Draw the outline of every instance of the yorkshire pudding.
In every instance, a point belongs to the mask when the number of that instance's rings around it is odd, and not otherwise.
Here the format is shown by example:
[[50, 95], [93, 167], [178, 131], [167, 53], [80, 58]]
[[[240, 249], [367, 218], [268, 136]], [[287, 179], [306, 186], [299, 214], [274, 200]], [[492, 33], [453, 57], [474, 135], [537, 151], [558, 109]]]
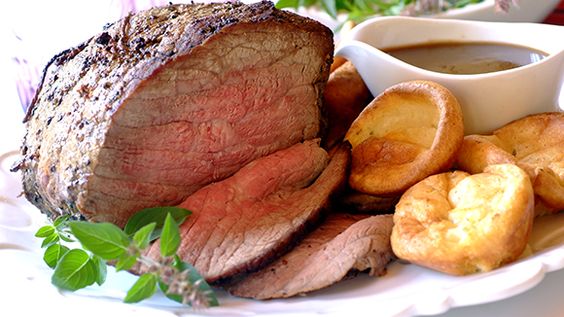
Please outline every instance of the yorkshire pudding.
[[499, 129], [494, 131], [492, 135], [470, 135], [465, 137], [461, 148], [457, 156], [457, 164], [459, 168], [470, 173], [479, 173], [486, 167], [493, 164], [508, 163], [516, 164], [526, 171], [531, 179], [536, 196], [537, 214], [546, 213], [552, 213], [564, 210], [564, 113], [554, 112], [532, 115], [528, 116], [512, 122]]
[[372, 101], [352, 124], [345, 137], [352, 146], [352, 164], [349, 184], [355, 190], [374, 195], [391, 195], [400, 193], [427, 176], [446, 170], [451, 166], [463, 138], [463, 122], [461, 109], [456, 99], [445, 87], [431, 81], [409, 81], [392, 86]]
[[394, 253], [400, 258], [439, 271], [455, 275], [463, 275], [472, 273], [489, 271], [517, 259], [525, 249], [532, 226], [534, 215], [533, 208], [534, 196], [529, 177], [522, 169], [512, 163], [487, 166], [483, 173], [471, 175], [461, 171], [448, 172], [431, 176], [418, 183], [405, 192], [396, 206], [391, 242]]
[[353, 64], [347, 61], [330, 74], [327, 84], [324, 91], [324, 104], [327, 111], [328, 128], [327, 133], [323, 141], [324, 148], [331, 148], [336, 144], [341, 142], [351, 124], [372, 98], [368, 89]]

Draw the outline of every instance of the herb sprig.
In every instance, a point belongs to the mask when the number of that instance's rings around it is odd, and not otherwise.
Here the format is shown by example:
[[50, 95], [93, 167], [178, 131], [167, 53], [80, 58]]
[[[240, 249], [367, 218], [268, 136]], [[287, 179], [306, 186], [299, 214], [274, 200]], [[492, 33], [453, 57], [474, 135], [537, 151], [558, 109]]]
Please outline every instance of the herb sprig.
[[[39, 228], [35, 236], [43, 239], [41, 248], [46, 248], [43, 258], [46, 264], [54, 269], [51, 281], [56, 286], [62, 289], [73, 291], [95, 284], [101, 285], [106, 281], [107, 271], [107, 262], [111, 261], [115, 267], [116, 271], [129, 270], [135, 265], [142, 265], [146, 270], [131, 287], [124, 298], [125, 303], [134, 303], [149, 298], [160, 288], [167, 297], [178, 302], [198, 308], [218, 305], [217, 299], [211, 288], [193, 266], [181, 260], [176, 254], [180, 244], [179, 226], [191, 212], [185, 209], [174, 207], [156, 207], [142, 210], [130, 218], [123, 230], [111, 223], [95, 223], [71, 220], [68, 216], [58, 217], [53, 223]], [[151, 242], [160, 237], [160, 257], [155, 259], [142, 255]], [[82, 248], [69, 248], [69, 244], [79, 242]]]
[[[434, 12], [429, 12], [425, 10], [421, 11], [413, 10], [417, 0], [277, 0], [276, 7], [280, 9], [285, 8], [292, 8], [297, 9], [301, 7], [309, 8], [310, 7], [319, 7], [334, 19], [337, 19], [337, 14], [342, 13], [346, 15], [346, 20], [358, 23], [373, 15], [382, 15], [386, 16], [393, 15], [407, 15], [436, 13], [436, 10], [443, 11], [454, 8], [459, 8], [476, 3], [482, 2], [485, 0], [446, 0], [440, 1], [442, 7], [438, 8], [430, 4], [436, 1], [423, 0], [419, 0], [419, 7], [424, 8], [432, 8]], [[496, 10], [508, 11], [510, 0], [496, 0]], [[512, 0], [513, 4], [516, 4], [516, 0]]]

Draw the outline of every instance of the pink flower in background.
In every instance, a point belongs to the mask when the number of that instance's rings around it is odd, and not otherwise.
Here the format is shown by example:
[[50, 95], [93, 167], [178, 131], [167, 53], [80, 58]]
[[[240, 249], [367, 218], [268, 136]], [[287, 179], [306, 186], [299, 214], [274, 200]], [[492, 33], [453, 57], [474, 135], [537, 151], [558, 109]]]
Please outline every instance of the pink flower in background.
[[516, 0], [496, 0], [495, 3], [495, 10], [498, 11], [504, 12], [508, 12], [511, 6], [511, 5], [518, 6], [518, 1]]
[[39, 76], [38, 65], [31, 64], [26, 57], [29, 53], [22, 49], [23, 46], [22, 39], [14, 33], [14, 36], [17, 42], [14, 56], [12, 57], [12, 61], [15, 65], [15, 79], [17, 92], [19, 97], [20, 102], [25, 112], [33, 97], [35, 92], [35, 88], [38, 84], [40, 75]]
[[[30, 13], [23, 17], [8, 17], [11, 30], [11, 40], [9, 44], [12, 48], [11, 56], [14, 78], [21, 105], [25, 111], [33, 99], [44, 66], [54, 55], [64, 50], [77, 45], [100, 32], [105, 24], [116, 21], [131, 12], [135, 12], [155, 6], [163, 5], [169, 2], [164, 0], [119, 0], [55, 1], [44, 1], [37, 0], [14, 4], [10, 11]], [[28, 7], [35, 8], [30, 11]]]

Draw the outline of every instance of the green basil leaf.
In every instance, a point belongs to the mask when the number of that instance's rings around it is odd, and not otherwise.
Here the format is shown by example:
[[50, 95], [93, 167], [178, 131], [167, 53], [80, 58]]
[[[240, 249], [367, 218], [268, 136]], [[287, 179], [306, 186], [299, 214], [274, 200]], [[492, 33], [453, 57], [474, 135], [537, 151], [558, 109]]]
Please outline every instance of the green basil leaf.
[[145, 249], [147, 247], [151, 240], [151, 235], [154, 230], [157, 224], [153, 222], [145, 226], [138, 230], [137, 231], [133, 236], [133, 241], [137, 247], [141, 249]]
[[55, 232], [53, 232], [53, 233], [45, 238], [42, 243], [41, 248], [49, 247], [50, 246], [60, 241], [59, 235]]
[[95, 254], [106, 260], [116, 259], [124, 253], [125, 253], [129, 244], [129, 239], [125, 233], [118, 227], [110, 223], [91, 223], [87, 222], [73, 221], [69, 225], [74, 236], [79, 240], [83, 247], [89, 250]]
[[124, 253], [118, 259], [115, 265], [115, 267], [116, 271], [127, 270], [129, 270], [137, 261], [137, 257], [135, 256]]
[[157, 276], [151, 273], [147, 273], [140, 276], [139, 278], [129, 290], [126, 295], [124, 299], [124, 303], [135, 303], [150, 297], [154, 294], [157, 288]]
[[64, 254], [55, 268], [51, 280], [54, 285], [60, 288], [73, 291], [80, 289], [93, 284], [97, 279], [97, 271], [91, 260], [89, 255], [84, 250], [78, 249], [72, 249]]
[[93, 265], [97, 272], [96, 282], [98, 285], [102, 285], [105, 282], [107, 274], [107, 265], [105, 261], [101, 258], [95, 255], [94, 254], [91, 258]]
[[55, 268], [60, 259], [62, 258], [65, 253], [69, 251], [69, 248], [65, 246], [58, 244], [53, 244], [47, 248], [44, 254], [43, 259], [46, 264], [51, 268]]
[[128, 221], [124, 228], [124, 232], [129, 236], [131, 236], [137, 231], [148, 224], [155, 222], [156, 226], [151, 236], [151, 242], [159, 237], [167, 215], [171, 214], [174, 220], [179, 224], [183, 223], [187, 216], [192, 213], [188, 210], [183, 208], [170, 206], [171, 207], [157, 207], [144, 209], [134, 214]]
[[160, 240], [160, 252], [163, 257], [171, 256], [175, 254], [180, 244], [180, 237], [179, 228], [175, 221], [169, 213], [165, 220]]
[[59, 236], [61, 240], [68, 242], [76, 242], [74, 241], [76, 240], [72, 239], [72, 235], [71, 233], [67, 231], [68, 229], [67, 230], [63, 231], [59, 231]]
[[66, 222], [69, 220], [70, 216], [71, 215], [66, 215], [62, 216], [59, 216], [53, 223], [53, 224], [55, 227], [59, 227], [63, 225], [66, 225]]
[[51, 236], [54, 232], [55, 234], [55, 227], [51, 225], [45, 225], [47, 226], [43, 226], [40, 228], [38, 230], [35, 234], [35, 237], [44, 238]]

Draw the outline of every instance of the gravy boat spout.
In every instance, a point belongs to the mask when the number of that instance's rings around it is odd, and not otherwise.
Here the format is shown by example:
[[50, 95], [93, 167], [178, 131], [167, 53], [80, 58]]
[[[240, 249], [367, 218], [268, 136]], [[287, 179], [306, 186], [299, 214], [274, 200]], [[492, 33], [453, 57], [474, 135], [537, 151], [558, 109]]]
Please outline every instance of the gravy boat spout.
[[[377, 96], [387, 88], [400, 82], [420, 79], [434, 81], [448, 88], [457, 98], [463, 110], [466, 134], [479, 133], [487, 133], [508, 123], [529, 114], [561, 110], [558, 103], [564, 77], [564, 27], [544, 24], [487, 22], [405, 17], [377, 17], [359, 24], [341, 44], [336, 50], [336, 54], [345, 57], [354, 64], [373, 95]], [[546, 57], [538, 61], [512, 69], [488, 73], [464, 75], [442, 73], [426, 70], [409, 64], [387, 54], [382, 50], [387, 48], [416, 45], [437, 42], [488, 42], [522, 46], [546, 53]]]

